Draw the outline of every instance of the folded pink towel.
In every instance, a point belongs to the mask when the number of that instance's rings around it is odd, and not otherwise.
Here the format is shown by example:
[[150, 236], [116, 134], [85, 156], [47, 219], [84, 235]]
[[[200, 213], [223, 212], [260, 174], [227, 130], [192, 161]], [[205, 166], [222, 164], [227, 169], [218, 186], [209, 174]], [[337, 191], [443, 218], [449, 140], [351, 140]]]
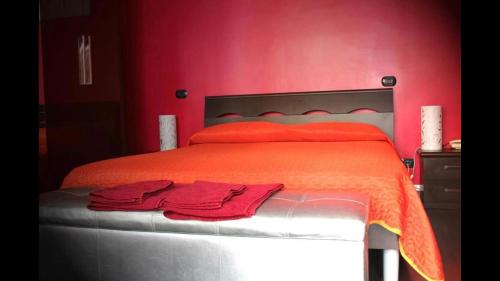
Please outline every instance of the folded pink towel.
[[93, 201], [90, 202], [87, 207], [92, 210], [101, 211], [144, 211], [161, 210], [161, 204], [165, 197], [165, 191], [161, 190], [162, 191], [151, 194], [140, 202], [132, 203], [123, 203], [119, 202], [115, 203], [105, 203]]
[[283, 188], [283, 184], [261, 184], [259, 185], [246, 185], [246, 188], [243, 193], [234, 196], [229, 200], [226, 201], [220, 208], [214, 209], [195, 209], [179, 208], [162, 205], [162, 208], [165, 216], [172, 219], [187, 220], [217, 221], [220, 220], [230, 220], [248, 217], [254, 215], [258, 207], [273, 194]]
[[222, 205], [236, 195], [238, 195], [244, 192], [246, 188], [243, 184], [239, 184], [218, 183], [205, 181], [196, 181], [191, 184], [174, 184], [173, 187], [165, 191], [164, 196], [164, 200], [162, 204], [162, 208], [171, 208], [204, 209], [213, 209], [222, 207]]
[[91, 202], [97, 202], [105, 204], [126, 203], [141, 203], [145, 199], [153, 195], [166, 189], [171, 185], [172, 185], [172, 181], [168, 180], [157, 180], [155, 181], [146, 181], [138, 182], [130, 184], [119, 185], [111, 188], [96, 190], [90, 193], [90, 198]]
[[152, 181], [150, 182], [139, 182], [131, 184], [117, 186], [109, 189], [96, 191], [90, 194], [90, 201], [88, 208], [93, 210], [110, 211], [116, 211], [157, 210], [164, 206], [179, 208], [200, 209], [211, 209], [220, 208], [223, 204], [234, 196], [242, 193], [246, 187], [240, 184], [217, 183], [202, 181], [197, 181], [191, 184], [174, 184], [170, 181]]
[[89, 196], [90, 201], [87, 207], [92, 210], [109, 211], [113, 211], [117, 210], [121, 211], [132, 210], [150, 210], [159, 209], [162, 198], [161, 194], [172, 185], [172, 181], [166, 180], [160, 180], [158, 181], [148, 181], [138, 182], [131, 184], [119, 185], [111, 188], [93, 191]]

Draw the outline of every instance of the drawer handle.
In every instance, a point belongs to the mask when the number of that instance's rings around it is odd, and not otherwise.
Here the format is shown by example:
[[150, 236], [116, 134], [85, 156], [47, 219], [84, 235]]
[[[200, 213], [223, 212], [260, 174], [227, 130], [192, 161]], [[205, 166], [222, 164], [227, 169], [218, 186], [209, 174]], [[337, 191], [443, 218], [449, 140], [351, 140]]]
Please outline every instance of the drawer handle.
[[461, 193], [461, 189], [451, 188], [444, 188], [444, 191], [447, 192], [454, 192]]
[[445, 170], [450, 169], [457, 169], [462, 167], [459, 165], [444, 165], [444, 168]]

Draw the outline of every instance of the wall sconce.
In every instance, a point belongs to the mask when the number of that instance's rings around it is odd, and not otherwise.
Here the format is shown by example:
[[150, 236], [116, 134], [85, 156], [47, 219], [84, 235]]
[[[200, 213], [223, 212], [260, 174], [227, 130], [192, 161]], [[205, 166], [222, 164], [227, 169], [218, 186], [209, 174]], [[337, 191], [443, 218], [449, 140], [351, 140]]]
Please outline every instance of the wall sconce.
[[395, 76], [384, 76], [381, 81], [382, 85], [387, 87], [388, 86], [395, 86], [397, 81]]
[[187, 97], [188, 93], [188, 91], [184, 89], [179, 89], [177, 90], [176, 91], [176, 98], [181, 99], [183, 99]]
[[80, 85], [92, 85], [92, 75], [91, 52], [91, 40], [90, 36], [81, 35], [78, 39], [78, 45], [79, 67], [79, 79]]

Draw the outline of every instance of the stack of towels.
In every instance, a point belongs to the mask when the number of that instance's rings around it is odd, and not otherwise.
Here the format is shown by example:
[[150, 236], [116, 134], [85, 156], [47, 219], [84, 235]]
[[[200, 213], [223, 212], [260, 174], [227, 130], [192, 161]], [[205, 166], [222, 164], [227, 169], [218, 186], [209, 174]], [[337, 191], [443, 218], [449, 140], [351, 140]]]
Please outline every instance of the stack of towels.
[[165, 216], [172, 219], [213, 221], [238, 219], [253, 216], [260, 205], [273, 194], [283, 188], [283, 184], [260, 184], [254, 185], [234, 184], [199, 181], [189, 184], [174, 183], [168, 180], [161, 180], [157, 181], [146, 181], [116, 186], [111, 188], [93, 191], [90, 195], [89, 209], [100, 211], [141, 211], [162, 210]]

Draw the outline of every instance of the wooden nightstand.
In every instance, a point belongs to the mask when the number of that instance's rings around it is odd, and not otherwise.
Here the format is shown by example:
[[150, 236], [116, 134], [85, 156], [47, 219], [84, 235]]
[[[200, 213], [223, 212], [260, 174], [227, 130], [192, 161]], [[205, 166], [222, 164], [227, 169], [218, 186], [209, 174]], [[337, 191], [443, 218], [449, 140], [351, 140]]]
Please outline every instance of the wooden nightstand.
[[461, 270], [461, 150], [456, 150], [444, 149], [439, 152], [427, 152], [419, 151], [421, 162], [421, 172], [423, 188], [423, 203], [432, 225], [441, 252], [445, 274], [445, 279], [450, 281], [461, 280], [460, 274]]

